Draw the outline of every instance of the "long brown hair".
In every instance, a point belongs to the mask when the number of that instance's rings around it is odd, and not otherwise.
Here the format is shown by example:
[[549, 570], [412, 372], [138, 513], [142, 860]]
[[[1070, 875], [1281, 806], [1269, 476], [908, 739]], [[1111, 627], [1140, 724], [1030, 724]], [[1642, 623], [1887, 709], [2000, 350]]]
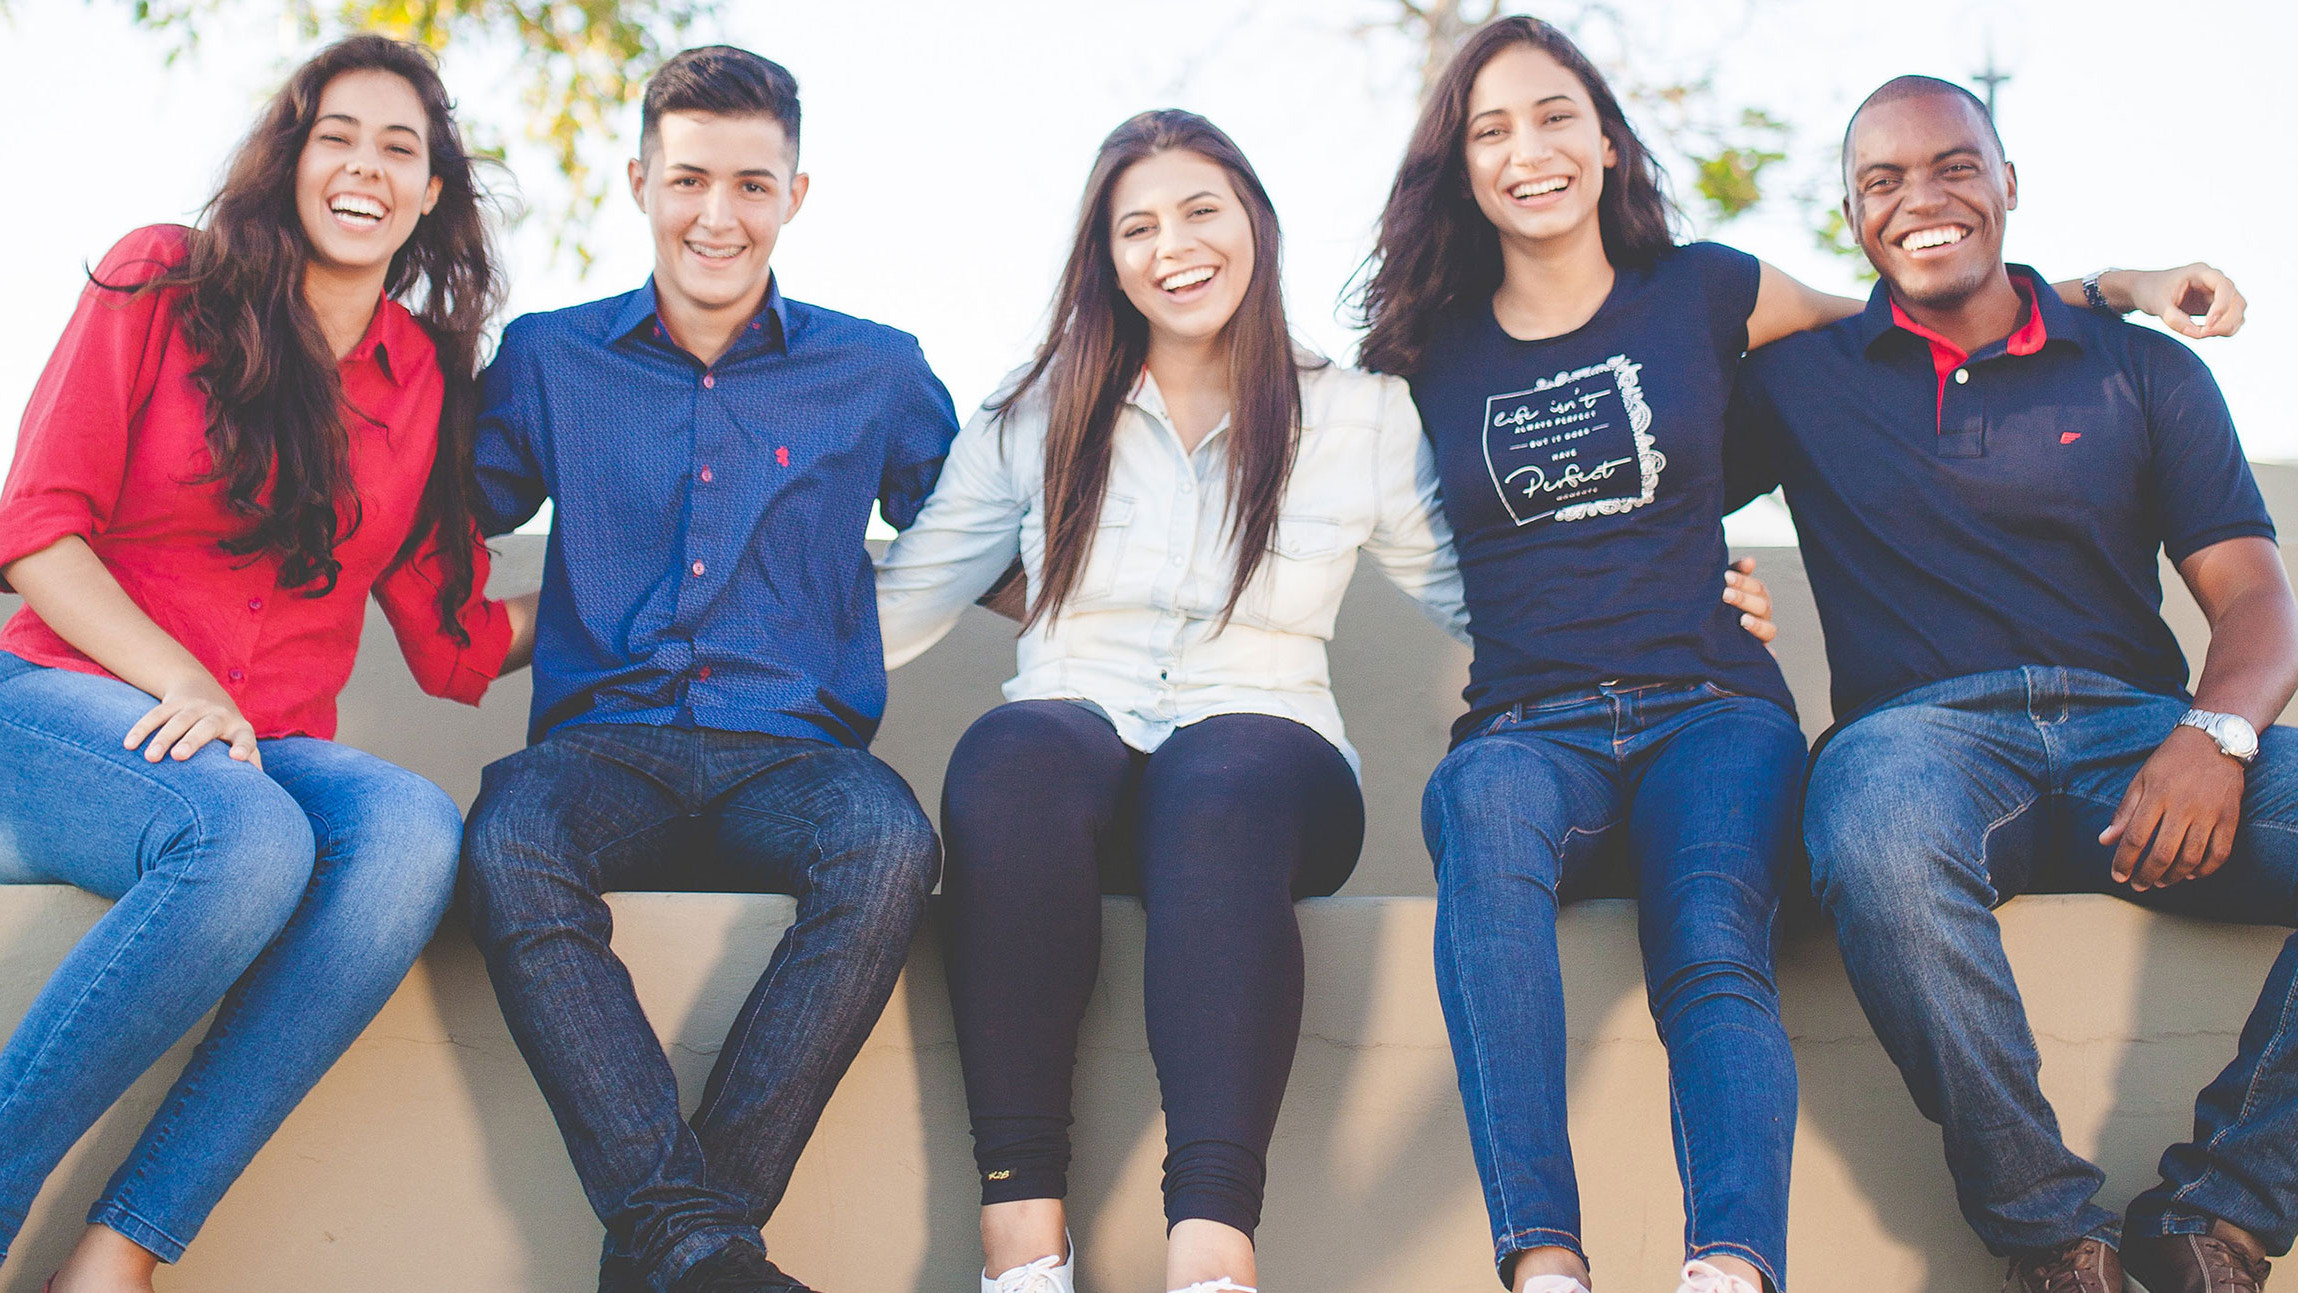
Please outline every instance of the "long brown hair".
[[1115, 422], [1148, 357], [1149, 325], [1118, 284], [1110, 244], [1112, 195], [1121, 176], [1132, 166], [1164, 151], [1191, 151], [1225, 170], [1248, 216], [1254, 243], [1254, 270], [1227, 329], [1231, 402], [1227, 473], [1230, 499], [1227, 529], [1237, 547], [1236, 567], [1223, 616], [1225, 623], [1268, 551], [1297, 445], [1301, 405], [1299, 367], [1280, 295], [1280, 229], [1267, 191], [1235, 142], [1204, 117], [1181, 110], [1157, 110], [1127, 119], [1103, 141], [1086, 184], [1072, 246], [1052, 307], [1050, 332], [1023, 378], [990, 405], [1001, 420], [1041, 385], [1048, 413], [1044, 473], [1045, 557], [1025, 627], [1055, 614], [1073, 591], [1090, 553], [1110, 475]]
[[502, 290], [484, 211], [492, 199], [478, 184], [431, 55], [415, 45], [363, 33], [332, 44], [295, 70], [232, 156], [220, 188], [206, 206], [182, 264], [142, 283], [104, 285], [139, 292], [178, 288], [177, 320], [201, 361], [194, 374], [209, 396], [208, 446], [214, 465], [204, 480], [225, 482], [228, 506], [249, 523], [246, 532], [222, 543], [229, 554], [277, 558], [280, 585], [316, 598], [332, 592], [342, 569], [333, 549], [360, 525], [337, 360], [304, 294], [305, 269], [312, 250], [298, 214], [295, 187], [299, 162], [326, 86], [341, 74], [373, 69], [398, 75], [414, 89], [426, 112], [430, 173], [441, 181], [440, 196], [387, 266], [384, 291], [409, 306], [433, 343], [446, 386], [435, 459], [413, 527], [395, 560], [405, 560], [434, 537], [448, 571], [437, 600], [442, 630], [467, 645], [458, 614], [475, 584], [474, 457], [477, 358], [482, 330], [500, 303]]
[[1409, 376], [1417, 372], [1437, 322], [1446, 312], [1467, 302], [1488, 299], [1501, 283], [1502, 265], [1498, 234], [1470, 192], [1465, 160], [1467, 108], [1475, 79], [1492, 59], [1512, 46], [1527, 45], [1545, 52], [1578, 78], [1586, 88], [1617, 161], [1604, 178], [1597, 212], [1606, 257], [1616, 266], [1644, 266], [1672, 247], [1676, 211], [1665, 193], [1663, 168], [1633, 130], [1605, 78], [1567, 36], [1546, 22], [1514, 15], [1495, 20], [1472, 34], [1449, 62], [1420, 114], [1381, 217], [1376, 247], [1358, 272], [1357, 320], [1368, 329], [1358, 362], [1373, 371]]

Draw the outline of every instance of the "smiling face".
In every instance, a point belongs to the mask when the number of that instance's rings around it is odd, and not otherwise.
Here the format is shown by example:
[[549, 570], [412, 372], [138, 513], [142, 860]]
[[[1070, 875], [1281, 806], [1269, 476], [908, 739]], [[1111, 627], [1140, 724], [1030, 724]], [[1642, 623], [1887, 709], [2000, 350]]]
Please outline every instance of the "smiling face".
[[313, 248], [313, 267], [379, 277], [437, 200], [443, 183], [431, 173], [427, 114], [414, 87], [397, 73], [366, 68], [336, 76], [322, 91], [313, 125], [299, 157], [294, 196], [299, 221]]
[[1196, 152], [1174, 149], [1155, 154], [1127, 168], [1111, 189], [1110, 252], [1120, 288], [1149, 324], [1153, 341], [1201, 343], [1218, 336], [1234, 317], [1252, 279], [1256, 261], [1251, 217], [1225, 169]]
[[1598, 208], [1608, 169], [1618, 160], [1584, 84], [1549, 53], [1520, 43], [1495, 55], [1478, 73], [1469, 93], [1464, 158], [1469, 188], [1479, 208], [1505, 239], [1542, 243], [1568, 235], [1587, 236], [1599, 233]]
[[1976, 107], [1955, 94], [1919, 93], [1865, 107], [1854, 123], [1846, 149], [1847, 216], [1872, 264], [1904, 302], [1934, 309], [1954, 308], [2005, 275], [2001, 251], [2008, 212], [2016, 207], [2016, 178]]
[[769, 115], [730, 116], [685, 111], [664, 113], [645, 157], [628, 164], [633, 197], [649, 219], [656, 250], [654, 281], [660, 306], [668, 314], [701, 317], [754, 314], [763, 300], [770, 274], [769, 260], [782, 227], [801, 208], [809, 178], [795, 169], [796, 157], [781, 124]]

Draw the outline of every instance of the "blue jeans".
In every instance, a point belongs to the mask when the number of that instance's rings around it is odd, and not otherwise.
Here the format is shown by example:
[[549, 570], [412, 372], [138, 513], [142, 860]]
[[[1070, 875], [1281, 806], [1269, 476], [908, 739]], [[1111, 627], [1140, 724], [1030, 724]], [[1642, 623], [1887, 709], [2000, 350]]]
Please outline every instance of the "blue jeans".
[[1559, 902], [1606, 887], [1605, 872], [1624, 866], [1636, 892], [1650, 1006], [1669, 1055], [1674, 1139], [1685, 1191], [1687, 1252], [1743, 1258], [1783, 1287], [1789, 1171], [1797, 1098], [1793, 1059], [1779, 1016], [1774, 960], [1780, 894], [1805, 746], [1797, 723], [1781, 705], [1701, 685], [1617, 687], [1517, 706], [1460, 743], [1436, 769], [1423, 800], [1423, 828], [1437, 870], [1436, 972], [1504, 1282], [1519, 1251], [1561, 1246], [1585, 1257], [1566, 1113], [1566, 1026], [1556, 930]]
[[63, 1155], [128, 1086], [212, 1007], [216, 1016], [187, 1066], [88, 1216], [170, 1262], [179, 1259], [217, 1201], [282, 1121], [387, 1000], [431, 935], [452, 894], [461, 823], [453, 802], [429, 781], [374, 757], [325, 740], [290, 738], [260, 742], [263, 769], [233, 760], [214, 742], [187, 761], [148, 763], [121, 739], [154, 700], [118, 680], [33, 665], [0, 652], [0, 883], [68, 883], [116, 901], [52, 975], [0, 1053], [0, 1256], [6, 1253], [44, 1181]]
[[[511, 1031], [552, 1109], [592, 1207], [608, 1230], [602, 1268], [610, 1283], [666, 1288], [695, 1263], [733, 1240], [755, 1245], [832, 1091], [871, 1030], [896, 984], [937, 868], [938, 843], [909, 786], [865, 750], [803, 739], [631, 724], [565, 727], [487, 768], [466, 836], [466, 880], [472, 923]], [[602, 892], [646, 888], [785, 892], [798, 896], [797, 916], [729, 1032], [691, 1122], [681, 1118], [675, 1076], [610, 943], [611, 919]]]
[[[2138, 894], [2110, 879], [2113, 850], [2097, 843], [2137, 770], [2172, 730], [2186, 703], [2085, 670], [2030, 667], [1956, 678], [1908, 692], [1843, 727], [1816, 757], [1804, 827], [1818, 897], [1835, 923], [1846, 968], [1868, 1016], [1925, 1115], [1940, 1125], [1964, 1217], [1995, 1253], [2043, 1250], [2089, 1235], [2116, 1241], [2121, 1220], [2092, 1201], [2103, 1180], [2100, 1170], [2067, 1149], [2038, 1084], [2039, 1057], [1991, 909], [2021, 892], [2107, 892], [2153, 909], [2243, 923], [2298, 925], [2298, 730], [2276, 726], [2261, 734], [2262, 753], [2249, 774], [2232, 858], [2212, 876]], [[2126, 1229], [2137, 1236], [2201, 1233], [2220, 1217], [2261, 1237], [2271, 1254], [2288, 1252], [2298, 1225], [2298, 935], [2276, 960], [2232, 1062], [2199, 1096], [2194, 1138], [2162, 1155], [2160, 1183], [2132, 1202]]]

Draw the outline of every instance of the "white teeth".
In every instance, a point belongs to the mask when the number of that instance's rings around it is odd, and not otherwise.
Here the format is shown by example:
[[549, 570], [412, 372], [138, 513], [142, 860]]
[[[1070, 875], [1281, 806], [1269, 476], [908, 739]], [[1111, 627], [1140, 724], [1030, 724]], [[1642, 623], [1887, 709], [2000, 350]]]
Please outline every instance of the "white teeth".
[[1181, 271], [1158, 281], [1160, 289], [1169, 292], [1176, 292], [1209, 280], [1216, 271], [1211, 267], [1198, 267], [1192, 269]]
[[741, 247], [717, 248], [709, 247], [697, 244], [688, 243], [689, 248], [702, 257], [712, 259], [732, 259], [741, 253]]
[[385, 213], [382, 204], [375, 199], [359, 195], [345, 194], [332, 199], [330, 209], [333, 213], [377, 220], [382, 219]]
[[1911, 251], [1926, 249], [1931, 247], [1959, 243], [1965, 236], [1963, 229], [1950, 226], [1919, 230], [1903, 237], [1899, 243], [1905, 249]]
[[1570, 182], [1564, 177], [1557, 177], [1546, 180], [1519, 184], [1511, 190], [1511, 196], [1517, 199], [1524, 199], [1562, 190]]

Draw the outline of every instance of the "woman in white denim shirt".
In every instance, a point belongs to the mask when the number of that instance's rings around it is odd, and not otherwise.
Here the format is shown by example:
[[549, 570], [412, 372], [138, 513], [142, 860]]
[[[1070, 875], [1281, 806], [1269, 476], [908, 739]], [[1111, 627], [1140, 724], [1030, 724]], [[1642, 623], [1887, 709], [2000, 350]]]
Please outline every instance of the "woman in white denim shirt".
[[1064, 1227], [1070, 1091], [1077, 1034], [1098, 966], [1100, 895], [1137, 892], [1148, 908], [1147, 1017], [1167, 1118], [1167, 1287], [1201, 1293], [1250, 1288], [1268, 1142], [1298, 1040], [1303, 971], [1294, 900], [1334, 892], [1353, 869], [1363, 832], [1362, 803], [1324, 652], [1360, 550], [1456, 638], [1467, 622], [1430, 450], [1404, 383], [1324, 363], [1293, 345], [1277, 290], [1278, 228], [1265, 192], [1235, 144], [1203, 118], [1169, 110], [1134, 117], [1105, 140], [1087, 190], [1049, 341], [957, 437], [929, 505], [879, 563], [879, 611], [889, 667], [916, 658], [1019, 559], [1031, 600], [1006, 703], [978, 721], [954, 750], [944, 792], [946, 954], [983, 1194], [984, 1293], [1071, 1293], [1074, 1263]]

